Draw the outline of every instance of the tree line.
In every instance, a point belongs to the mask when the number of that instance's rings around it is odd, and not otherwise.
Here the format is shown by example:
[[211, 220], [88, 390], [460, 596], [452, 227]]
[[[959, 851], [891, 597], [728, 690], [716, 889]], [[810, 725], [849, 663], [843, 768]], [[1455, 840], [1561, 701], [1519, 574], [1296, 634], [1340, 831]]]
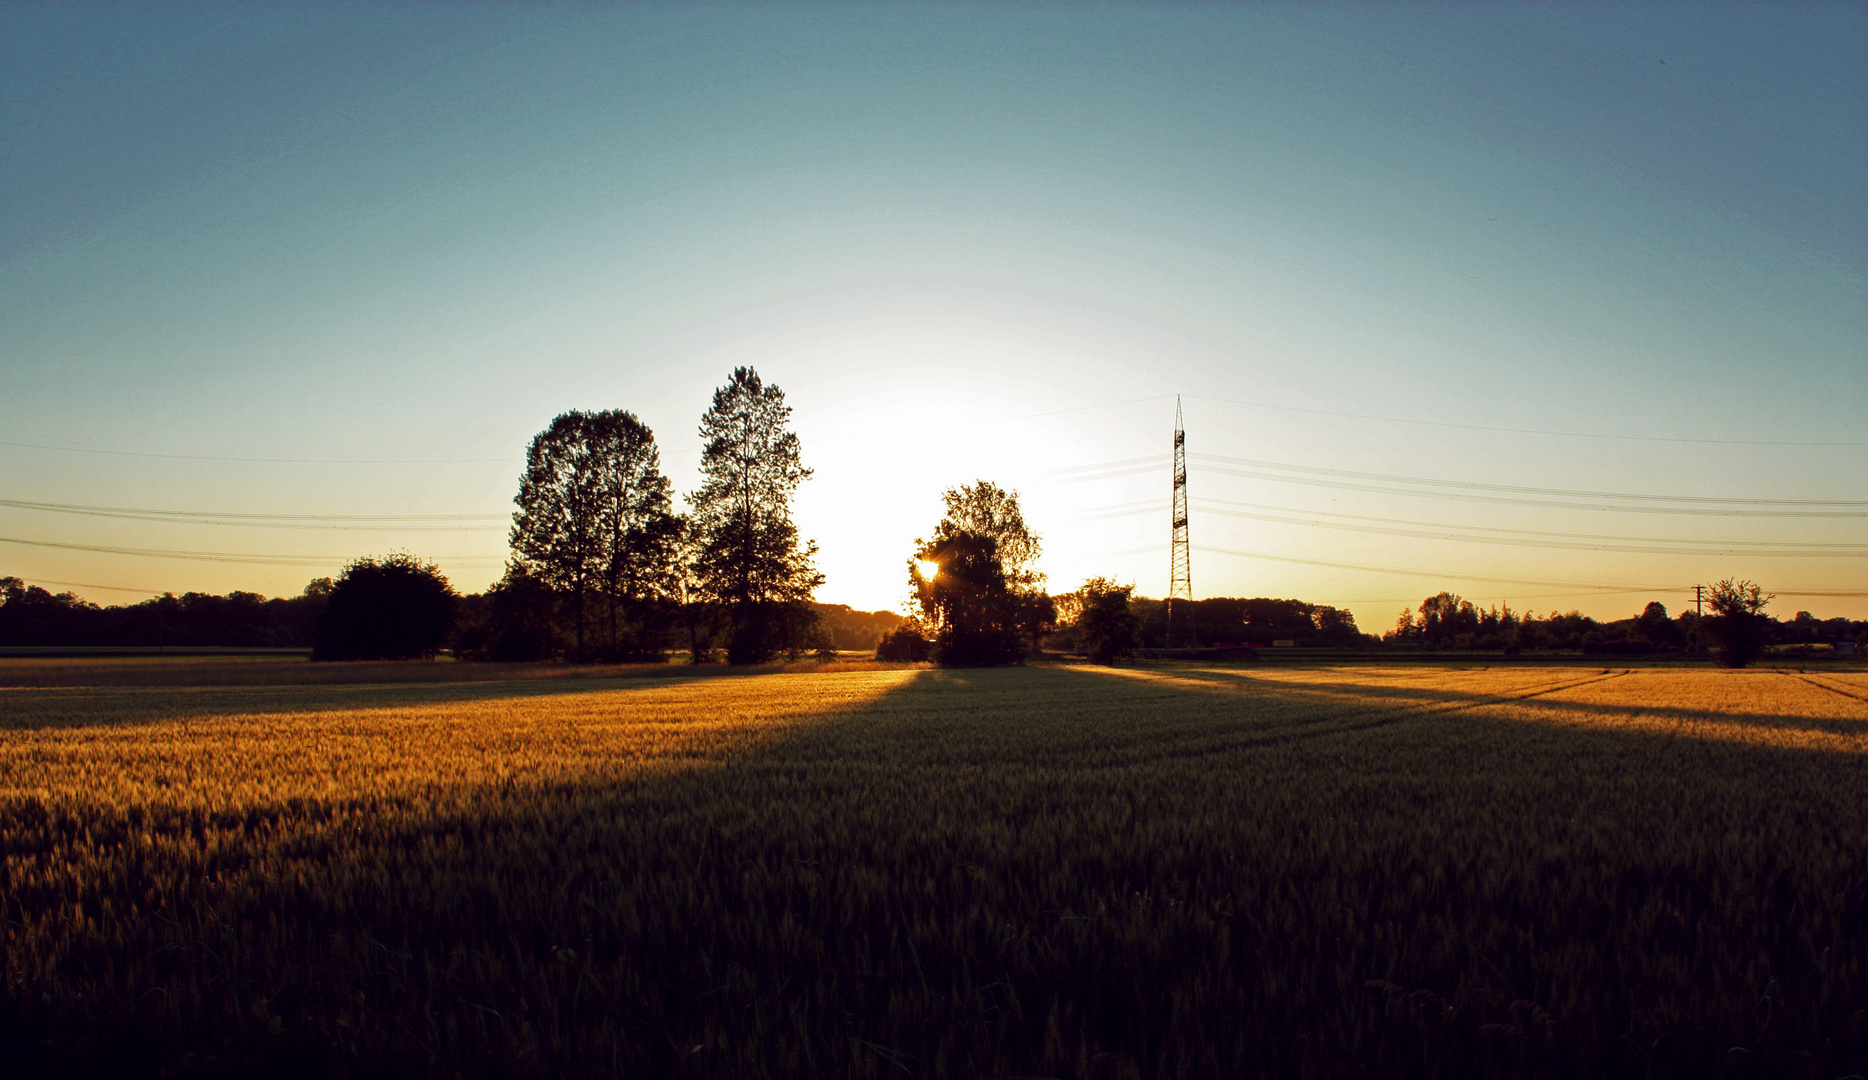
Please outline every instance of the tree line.
[[984, 480], [946, 490], [934, 529], [913, 544], [905, 568], [911, 616], [815, 603], [817, 544], [801, 539], [790, 512], [799, 485], [811, 478], [783, 391], [741, 366], [716, 391], [698, 426], [703, 443], [700, 486], [678, 508], [651, 429], [627, 410], [565, 411], [530, 441], [518, 487], [505, 572], [484, 594], [461, 597], [435, 566], [406, 553], [357, 559], [339, 577], [314, 580], [300, 597], [268, 600], [253, 594], [165, 596], [127, 607], [105, 608], [0, 577], [0, 645], [106, 645], [310, 647], [316, 660], [412, 659], [450, 650], [461, 660], [661, 663], [681, 651], [693, 662], [753, 663], [872, 647], [881, 659], [963, 666], [1016, 664], [1051, 647], [1107, 662], [1166, 645], [1339, 647], [1365, 645], [1505, 651], [1562, 650], [1612, 654], [1710, 647], [1722, 663], [1743, 664], [1773, 641], [1860, 639], [1868, 623], [1818, 622], [1802, 611], [1788, 628], [1763, 613], [1770, 599], [1754, 583], [1728, 580], [1711, 587], [1712, 616], [1671, 618], [1657, 601], [1635, 618], [1603, 624], [1577, 613], [1519, 614], [1507, 607], [1483, 609], [1444, 591], [1405, 611], [1382, 639], [1361, 633], [1349, 611], [1290, 599], [1222, 598], [1173, 602], [1171, 636], [1167, 602], [1134, 595], [1133, 587], [1100, 576], [1053, 595], [1039, 566], [1042, 542], [1024, 520], [1017, 493]]
[[1394, 629], [1383, 635], [1383, 643], [1421, 648], [1498, 651], [1511, 655], [1527, 651], [1574, 651], [1589, 655], [1629, 655], [1708, 650], [1722, 666], [1744, 666], [1772, 645], [1804, 646], [1842, 644], [1868, 648], [1868, 621], [1839, 618], [1821, 620], [1802, 610], [1786, 623], [1764, 613], [1773, 597], [1754, 582], [1729, 577], [1706, 588], [1707, 614], [1687, 610], [1674, 617], [1660, 601], [1649, 601], [1638, 615], [1604, 623], [1577, 612], [1515, 613], [1508, 605], [1479, 608], [1455, 593], [1443, 592], [1425, 598], [1417, 608], [1402, 609]]
[[[1716, 656], [1723, 640], [1715, 636], [1720, 600], [1703, 620], [1691, 610], [1672, 617], [1661, 602], [1649, 602], [1638, 616], [1603, 622], [1576, 612], [1516, 613], [1505, 607], [1480, 608], [1452, 593], [1440, 593], [1405, 611], [1396, 628], [1378, 639], [1355, 631], [1353, 618], [1339, 609], [1283, 598], [1213, 598], [1177, 604], [1177, 641], [1191, 628], [1204, 646], [1268, 645], [1287, 640], [1300, 647], [1377, 646], [1402, 649], [1564, 652], [1609, 656], [1708, 650]], [[124, 606], [99, 607], [70, 593], [55, 594], [15, 577], [0, 577], [0, 646], [33, 646], [308, 649], [316, 645], [336, 583], [329, 577], [314, 579], [298, 597], [269, 598], [252, 593], [166, 595]], [[1049, 606], [1049, 615], [1024, 642], [1027, 652], [1076, 653], [1107, 660], [1167, 644], [1164, 600], [1135, 596], [1131, 587], [1098, 577], [1067, 593], [1021, 598], [1026, 608]], [[882, 650], [889, 659], [928, 660], [935, 651], [927, 618], [812, 602], [821, 628], [839, 652]], [[357, 560], [345, 577], [368, 565], [364, 577], [379, 577], [382, 566], [405, 561], [446, 600], [440, 605], [453, 619], [433, 649], [391, 650], [387, 655], [420, 656], [446, 649], [473, 657], [468, 645], [485, 627], [490, 594], [455, 596], [438, 571], [404, 555]], [[1820, 619], [1803, 610], [1782, 621], [1762, 612], [1763, 595], [1754, 621], [1756, 646], [1822, 647], [1851, 643], [1868, 650], [1868, 620]], [[1001, 662], [1018, 662], [1018, 645], [998, 652]], [[961, 588], [959, 569], [951, 567], [945, 589]], [[1747, 615], [1749, 594], [1734, 594]], [[377, 622], [365, 609], [359, 622]], [[569, 657], [568, 647], [546, 659]], [[1012, 622], [1008, 636], [1024, 633]]]
[[0, 577], [0, 646], [170, 647], [185, 648], [309, 648], [314, 642], [333, 580], [325, 577], [312, 582], [301, 596], [269, 599], [256, 593], [237, 591], [224, 595], [198, 593], [168, 594], [132, 604], [104, 607], [87, 602], [70, 592], [56, 594], [15, 577]]

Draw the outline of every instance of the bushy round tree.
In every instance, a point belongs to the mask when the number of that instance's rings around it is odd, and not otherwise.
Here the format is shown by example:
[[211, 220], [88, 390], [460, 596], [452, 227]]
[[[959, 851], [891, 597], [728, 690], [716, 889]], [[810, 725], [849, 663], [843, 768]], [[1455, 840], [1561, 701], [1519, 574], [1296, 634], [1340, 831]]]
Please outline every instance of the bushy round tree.
[[1762, 612], [1773, 597], [1749, 580], [1725, 579], [1712, 585], [1706, 599], [1714, 614], [1702, 620], [1701, 627], [1718, 644], [1714, 657], [1716, 665], [1741, 669], [1765, 651], [1768, 619]]
[[886, 632], [879, 638], [875, 654], [877, 660], [893, 662], [921, 662], [928, 659], [930, 650], [928, 642], [922, 633], [917, 622], [911, 621]]
[[350, 564], [332, 588], [311, 657], [316, 661], [429, 659], [445, 646], [454, 624], [458, 596], [436, 566], [403, 552], [379, 558], [365, 557]]
[[1140, 623], [1129, 607], [1133, 585], [1119, 585], [1108, 578], [1096, 577], [1088, 580], [1070, 597], [1075, 613], [1074, 625], [1091, 662], [1107, 665], [1118, 659], [1132, 656], [1140, 641]]
[[1035, 570], [1040, 540], [1025, 526], [1016, 491], [1008, 491], [984, 480], [943, 493], [944, 514], [931, 539], [917, 541], [915, 553], [908, 563], [910, 585], [919, 606], [919, 622], [928, 635], [931, 657], [943, 667], [970, 667], [1021, 663], [1025, 656], [1024, 633], [1030, 626], [1034, 637], [1050, 624], [1041, 586], [1044, 577]]

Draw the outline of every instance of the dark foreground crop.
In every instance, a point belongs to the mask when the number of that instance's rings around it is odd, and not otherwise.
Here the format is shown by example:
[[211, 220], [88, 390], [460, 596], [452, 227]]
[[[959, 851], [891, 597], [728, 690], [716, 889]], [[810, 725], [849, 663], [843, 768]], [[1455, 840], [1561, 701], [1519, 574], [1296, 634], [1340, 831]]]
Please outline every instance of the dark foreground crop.
[[443, 686], [0, 689], [0, 845], [4, 846], [5, 1058], [27, 1074], [189, 1076], [1217, 1077], [1222, 1076], [1837, 1076], [1868, 1072], [1868, 707], [1859, 678], [1754, 672], [1032, 668], [959, 673], [906, 670]]

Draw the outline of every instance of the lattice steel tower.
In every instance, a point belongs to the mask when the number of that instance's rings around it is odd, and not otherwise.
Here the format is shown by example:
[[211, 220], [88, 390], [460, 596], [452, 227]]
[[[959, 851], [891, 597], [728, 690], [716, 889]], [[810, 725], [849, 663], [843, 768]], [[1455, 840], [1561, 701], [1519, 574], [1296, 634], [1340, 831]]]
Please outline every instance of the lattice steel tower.
[[[1176, 616], [1177, 601], [1192, 602], [1190, 574], [1189, 516], [1186, 483], [1185, 441], [1180, 401], [1177, 395], [1174, 437], [1170, 590], [1167, 599], [1167, 645], [1172, 646], [1176, 631]], [[1197, 632], [1193, 626], [1191, 610], [1185, 610], [1183, 620], [1187, 626], [1183, 636], [1197, 646]]]

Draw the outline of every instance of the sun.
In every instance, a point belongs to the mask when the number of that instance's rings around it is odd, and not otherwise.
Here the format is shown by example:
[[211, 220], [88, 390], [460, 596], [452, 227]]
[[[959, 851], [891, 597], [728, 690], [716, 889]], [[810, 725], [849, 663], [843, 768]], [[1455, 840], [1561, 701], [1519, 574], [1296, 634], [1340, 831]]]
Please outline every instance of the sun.
[[917, 560], [917, 567], [923, 579], [931, 581], [935, 577], [939, 570], [939, 565], [937, 562], [925, 560]]

